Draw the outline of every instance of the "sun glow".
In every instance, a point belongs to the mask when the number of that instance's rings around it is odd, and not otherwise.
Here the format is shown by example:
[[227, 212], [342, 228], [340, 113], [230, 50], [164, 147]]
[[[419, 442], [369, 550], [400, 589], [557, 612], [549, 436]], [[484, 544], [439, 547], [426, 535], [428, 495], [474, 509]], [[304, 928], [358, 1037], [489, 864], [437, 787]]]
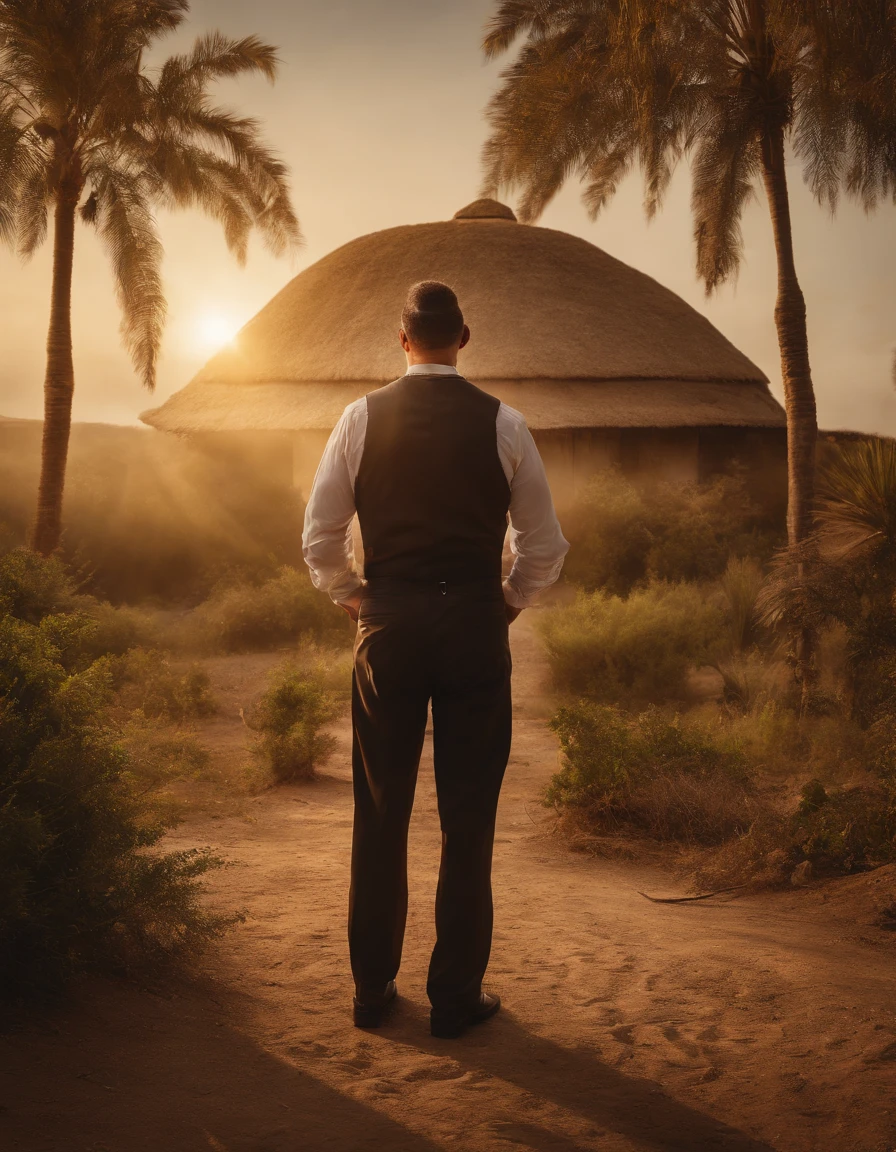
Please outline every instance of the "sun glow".
[[240, 326], [239, 322], [231, 315], [218, 311], [209, 310], [201, 314], [195, 322], [193, 332], [196, 345], [203, 351], [214, 351], [233, 343]]

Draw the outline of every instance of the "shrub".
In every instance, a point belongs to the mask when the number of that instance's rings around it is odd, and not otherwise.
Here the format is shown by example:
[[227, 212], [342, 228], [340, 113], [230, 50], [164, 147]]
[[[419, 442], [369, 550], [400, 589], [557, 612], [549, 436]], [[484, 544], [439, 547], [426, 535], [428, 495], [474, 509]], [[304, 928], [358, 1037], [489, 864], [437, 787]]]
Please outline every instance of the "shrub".
[[206, 851], [160, 852], [156, 847], [165, 827], [130, 779], [128, 757], [102, 718], [112, 693], [109, 661], [100, 661], [75, 674], [68, 671], [52, 638], [52, 616], [37, 626], [8, 617], [0, 621], [0, 884], [0, 981], [6, 998], [57, 988], [73, 973], [91, 969], [114, 969], [159, 959], [191, 948], [222, 932], [227, 920], [201, 907], [201, 877], [220, 862]]
[[799, 863], [810, 860], [815, 875], [841, 875], [864, 871], [896, 861], [896, 795], [885, 787], [868, 786], [828, 789], [816, 780], [803, 787], [800, 803], [789, 813], [772, 809], [763, 812], [745, 834], [736, 837], [700, 861], [693, 878], [697, 887], [715, 887], [740, 884], [763, 885], [786, 883]]
[[751, 498], [745, 480], [738, 476], [720, 476], [708, 483], [695, 485], [664, 485], [655, 490], [650, 501], [651, 522], [654, 541], [647, 558], [647, 572], [652, 579], [704, 581], [720, 578], [732, 557], [768, 560], [781, 538], [781, 527], [774, 524]]
[[[151, 641], [155, 630], [147, 614], [136, 609], [118, 608], [78, 592], [76, 583], [63, 563], [56, 557], [45, 558], [27, 549], [15, 547], [0, 558], [0, 612], [35, 625], [48, 616], [66, 620], [70, 650], [68, 654], [69, 665], [80, 660], [84, 665], [103, 655], [121, 655], [137, 645]], [[80, 626], [74, 630], [71, 622], [76, 616]]]
[[614, 707], [583, 701], [558, 711], [550, 725], [559, 735], [564, 763], [550, 784], [546, 801], [573, 814], [592, 830], [615, 831], [625, 828], [645, 833], [655, 838], [691, 844], [719, 844], [749, 829], [761, 807], [745, 760], [737, 750], [724, 745], [709, 730], [686, 726], [679, 717], [670, 718], [654, 708], [635, 716]]
[[762, 635], [758, 620], [758, 601], [764, 581], [763, 569], [753, 558], [731, 558], [719, 582], [726, 612], [729, 651], [732, 655], [747, 651], [759, 641]]
[[32, 624], [38, 624], [45, 616], [72, 611], [78, 606], [79, 600], [75, 586], [62, 562], [57, 557], [45, 558], [25, 548], [15, 548], [0, 558], [0, 614], [9, 615]]
[[565, 578], [589, 591], [600, 590], [623, 596], [647, 576], [647, 558], [653, 543], [651, 520], [644, 496], [616, 471], [607, 471], [590, 482], [563, 520], [563, 530], [571, 545], [564, 567]]
[[844, 631], [845, 680], [853, 718], [867, 727], [888, 711], [896, 709], [896, 475], [896, 440], [868, 438], [827, 450], [818, 485], [819, 498], [814, 537], [777, 557], [759, 604], [765, 620], [790, 641], [791, 658], [799, 671], [807, 675], [807, 704], [815, 706], [817, 667], [802, 668], [798, 659], [802, 636], [818, 634], [834, 625]]
[[313, 778], [315, 766], [326, 761], [335, 746], [335, 739], [320, 730], [339, 714], [343, 705], [327, 683], [327, 672], [321, 667], [302, 667], [287, 662], [273, 671], [268, 688], [256, 704], [251, 717], [250, 726], [260, 733], [256, 749], [268, 763], [277, 782], [286, 782]]
[[687, 674], [692, 665], [708, 663], [720, 645], [725, 622], [722, 609], [698, 587], [657, 585], [632, 592], [627, 600], [601, 592], [580, 594], [574, 606], [555, 608], [542, 616], [540, 626], [555, 684], [559, 689], [613, 703], [641, 703], [680, 699], [685, 691]]
[[196, 663], [183, 672], [172, 668], [169, 657], [164, 652], [137, 648], [121, 659], [115, 669], [120, 685], [120, 702], [126, 707], [139, 710], [148, 719], [163, 718], [179, 722], [189, 719], [206, 717], [216, 712], [217, 705], [209, 690], [210, 682], [207, 672]]
[[884, 787], [854, 787], [828, 791], [819, 781], [812, 781], [803, 788], [801, 801], [793, 820], [793, 836], [803, 858], [811, 861], [817, 871], [842, 874], [865, 870], [896, 861], [896, 794]]
[[223, 651], [234, 652], [271, 648], [303, 638], [350, 644], [352, 631], [348, 616], [325, 595], [314, 588], [307, 574], [284, 566], [274, 577], [259, 584], [241, 582], [220, 588], [195, 611], [190, 625], [206, 645]]
[[782, 526], [752, 501], [743, 478], [727, 476], [699, 485], [662, 485], [647, 489], [636, 488], [618, 472], [610, 470], [593, 479], [564, 519], [564, 531], [572, 545], [564, 570], [566, 578], [590, 591], [601, 590], [621, 596], [651, 580], [680, 581], [704, 581], [720, 578], [732, 556], [767, 559], [782, 538]]
[[828, 785], [842, 783], [866, 773], [869, 759], [866, 736], [857, 725], [844, 716], [807, 716], [802, 718], [773, 694], [774, 683], [786, 684], [787, 670], [779, 665], [772, 665], [768, 671], [768, 679], [758, 692], [758, 699], [752, 710], [727, 709], [722, 718], [715, 718], [762, 775], [778, 782], [816, 776]]
[[85, 656], [96, 658], [105, 655], [120, 656], [137, 647], [152, 647], [157, 638], [158, 631], [150, 615], [138, 609], [126, 607], [115, 607], [106, 602], [92, 601], [82, 608], [92, 626], [84, 641]]
[[128, 773], [143, 792], [156, 792], [177, 781], [198, 779], [207, 773], [211, 760], [210, 752], [189, 732], [173, 730], [156, 722], [132, 718], [121, 729], [119, 740], [128, 757]]

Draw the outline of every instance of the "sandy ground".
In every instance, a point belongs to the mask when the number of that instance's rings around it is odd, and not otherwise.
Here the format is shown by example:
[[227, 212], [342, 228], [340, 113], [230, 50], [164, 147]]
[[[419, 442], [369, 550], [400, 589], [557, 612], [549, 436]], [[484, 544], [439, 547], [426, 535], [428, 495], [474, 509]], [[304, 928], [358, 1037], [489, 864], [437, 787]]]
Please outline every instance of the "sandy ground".
[[[490, 986], [503, 995], [505, 1011], [456, 1042], [430, 1038], [424, 988], [439, 840], [429, 759], [423, 762], [411, 842], [412, 901], [399, 1007], [387, 1028], [367, 1033], [351, 1028], [349, 971], [344, 929], [351, 817], [347, 723], [339, 727], [340, 749], [317, 783], [267, 792], [236, 814], [196, 819], [171, 838], [176, 845], [211, 844], [236, 864], [213, 879], [217, 902], [249, 913], [192, 983], [146, 990], [124, 982], [91, 981], [77, 990], [74, 1004], [0, 1038], [0, 1147], [37, 1152], [314, 1152], [531, 1149], [542, 1152], [720, 1149], [729, 1152], [888, 1152], [896, 1147], [896, 1012], [893, 934], [870, 927], [874, 907], [894, 895], [894, 869], [803, 891], [678, 906], [650, 905], [635, 890], [670, 893], [677, 882], [659, 868], [572, 855], [551, 832], [552, 818], [539, 804], [539, 793], [556, 764], [556, 744], [544, 725], [543, 666], [528, 625], [515, 627], [517, 734], [500, 811], [495, 868], [497, 918]], [[246, 734], [235, 713], [249, 701], [270, 658], [217, 662], [212, 672], [226, 711], [205, 733], [217, 756], [242, 755]]]

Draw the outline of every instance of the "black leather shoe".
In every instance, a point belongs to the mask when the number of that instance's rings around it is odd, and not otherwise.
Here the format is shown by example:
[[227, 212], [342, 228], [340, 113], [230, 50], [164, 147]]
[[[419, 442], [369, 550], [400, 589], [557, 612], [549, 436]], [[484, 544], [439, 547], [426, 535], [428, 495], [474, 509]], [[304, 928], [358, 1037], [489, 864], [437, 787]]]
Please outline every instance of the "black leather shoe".
[[397, 997], [397, 987], [394, 980], [388, 983], [382, 992], [371, 995], [365, 992], [361, 998], [356, 994], [353, 1000], [353, 1021], [355, 1026], [359, 1028], [375, 1028], [381, 1025], [385, 1016]]
[[451, 1039], [459, 1037], [469, 1026], [481, 1023], [495, 1015], [501, 1007], [500, 997], [481, 992], [478, 1002], [469, 1008], [431, 1010], [431, 1035], [438, 1038]]

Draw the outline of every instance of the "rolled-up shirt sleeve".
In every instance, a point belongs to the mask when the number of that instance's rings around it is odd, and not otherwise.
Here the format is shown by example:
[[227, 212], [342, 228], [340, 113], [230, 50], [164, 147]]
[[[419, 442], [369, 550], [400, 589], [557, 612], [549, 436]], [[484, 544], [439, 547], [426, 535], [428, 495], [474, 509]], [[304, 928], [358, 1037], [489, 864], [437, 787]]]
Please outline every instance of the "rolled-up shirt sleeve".
[[352, 521], [356, 511], [354, 487], [366, 430], [366, 400], [362, 399], [347, 408], [332, 432], [319, 465], [305, 511], [303, 539], [303, 554], [315, 587], [327, 592], [336, 603], [347, 601], [361, 586], [362, 582], [355, 566], [352, 533]]
[[512, 569], [504, 583], [505, 599], [516, 608], [528, 607], [538, 593], [553, 585], [559, 577], [569, 546], [563, 535], [555, 510], [544, 466], [533, 438], [521, 414], [503, 404], [498, 419], [499, 453], [511, 487], [510, 516], [510, 548], [515, 559]]

